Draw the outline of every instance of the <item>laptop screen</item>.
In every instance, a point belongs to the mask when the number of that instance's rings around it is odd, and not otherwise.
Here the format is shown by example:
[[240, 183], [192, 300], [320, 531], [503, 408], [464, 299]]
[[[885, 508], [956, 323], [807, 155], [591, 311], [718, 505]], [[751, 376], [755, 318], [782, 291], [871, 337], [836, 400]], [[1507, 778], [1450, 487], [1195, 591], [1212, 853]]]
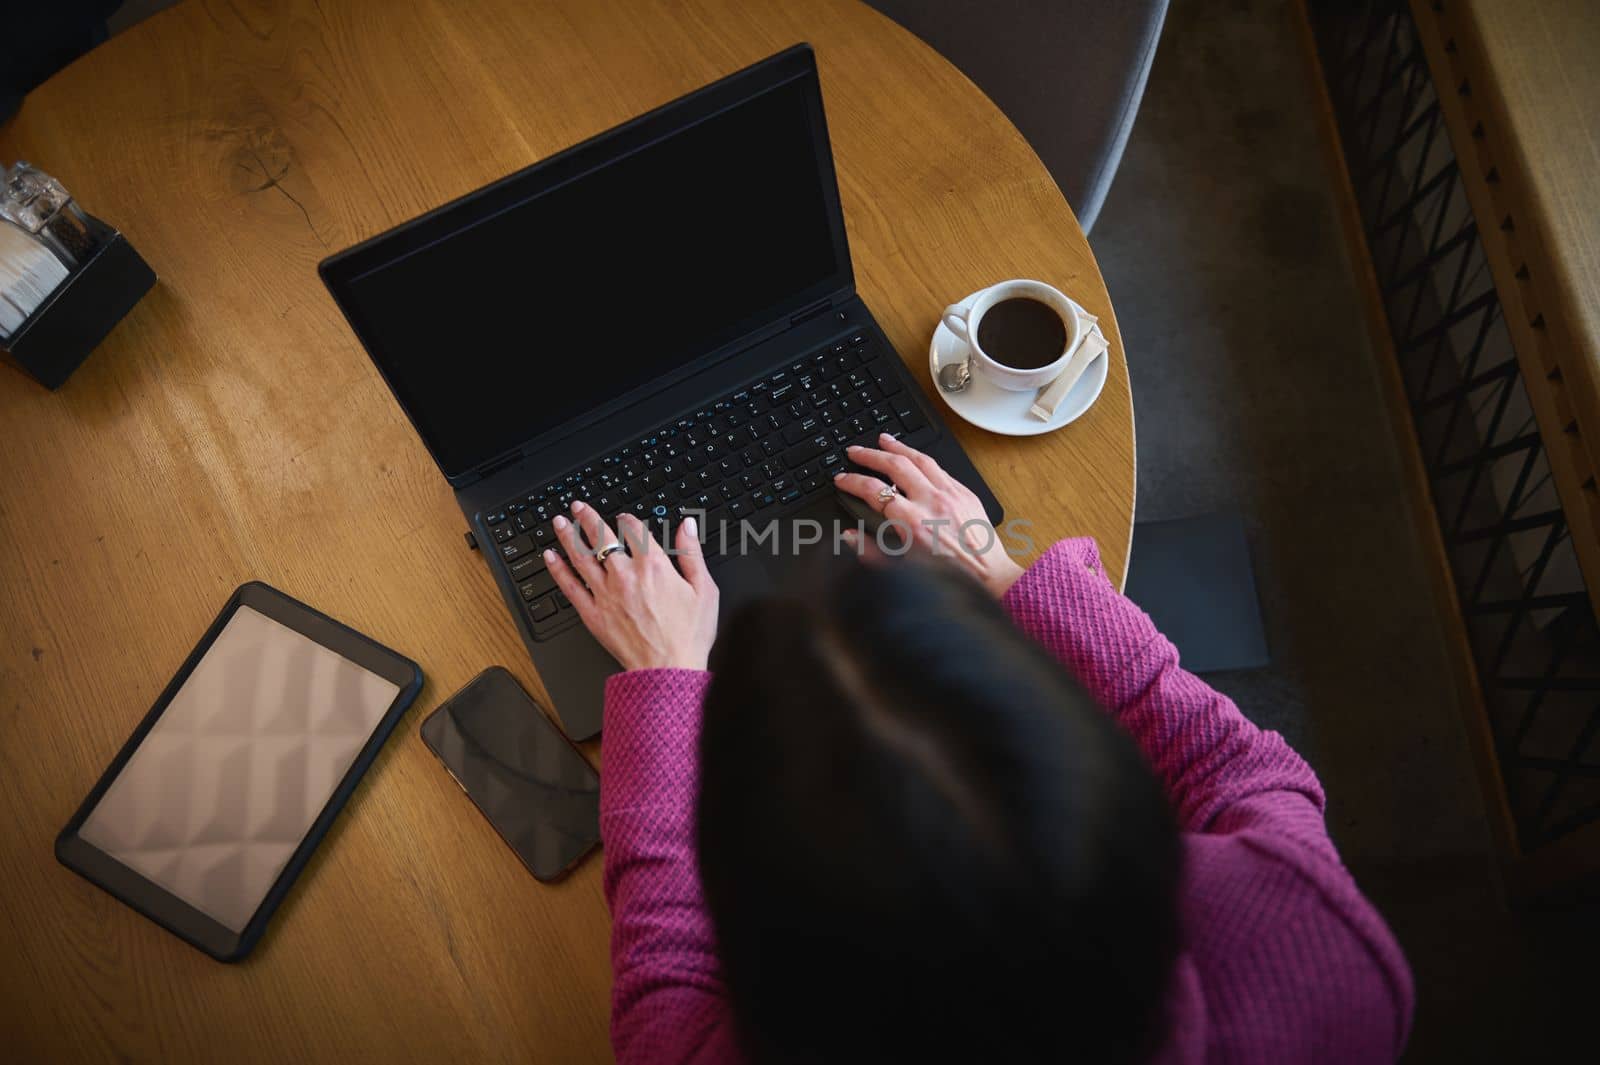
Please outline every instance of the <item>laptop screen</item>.
[[[806, 73], [727, 101], [688, 98], [575, 152], [583, 169], [537, 167], [488, 190], [492, 205], [464, 198], [460, 224], [448, 224], [455, 205], [387, 238], [348, 252], [359, 272], [328, 279], [335, 295], [446, 475], [459, 475], [552, 429], [593, 414], [745, 334], [814, 301], [848, 280], [848, 263], [814, 67], [807, 52]], [[581, 156], [607, 155], [595, 166]], [[394, 242], [393, 255], [373, 254]]]

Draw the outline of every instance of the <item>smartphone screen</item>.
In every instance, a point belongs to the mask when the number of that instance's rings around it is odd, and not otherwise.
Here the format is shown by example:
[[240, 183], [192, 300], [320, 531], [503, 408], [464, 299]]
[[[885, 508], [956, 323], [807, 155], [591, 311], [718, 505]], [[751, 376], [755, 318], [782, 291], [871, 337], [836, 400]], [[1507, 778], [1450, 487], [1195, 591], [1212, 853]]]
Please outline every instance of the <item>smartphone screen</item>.
[[560, 877], [599, 841], [599, 775], [506, 670], [491, 666], [435, 711], [421, 726], [422, 738], [475, 804], [535, 877], [543, 881]]

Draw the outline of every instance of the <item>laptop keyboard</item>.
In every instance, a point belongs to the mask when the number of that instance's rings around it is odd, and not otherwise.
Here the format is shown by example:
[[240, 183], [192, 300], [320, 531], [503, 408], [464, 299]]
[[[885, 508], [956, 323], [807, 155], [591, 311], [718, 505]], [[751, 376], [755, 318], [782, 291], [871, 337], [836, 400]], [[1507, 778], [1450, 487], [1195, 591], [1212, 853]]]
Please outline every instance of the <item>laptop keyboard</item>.
[[[631, 512], [668, 544], [679, 520], [692, 513], [701, 524], [704, 549], [710, 557], [723, 545], [718, 526], [777, 514], [832, 489], [832, 476], [845, 467], [846, 446], [874, 443], [881, 432], [895, 433], [915, 446], [934, 436], [896, 355], [884, 353], [864, 332], [858, 332], [571, 471], [523, 493], [483, 515], [494, 547], [518, 587], [522, 607], [536, 639], [551, 635], [573, 624], [577, 617], [544, 565], [543, 550], [560, 549], [551, 520], [581, 498], [603, 515], [614, 530], [619, 515]], [[738, 543], [732, 528], [727, 542]]]

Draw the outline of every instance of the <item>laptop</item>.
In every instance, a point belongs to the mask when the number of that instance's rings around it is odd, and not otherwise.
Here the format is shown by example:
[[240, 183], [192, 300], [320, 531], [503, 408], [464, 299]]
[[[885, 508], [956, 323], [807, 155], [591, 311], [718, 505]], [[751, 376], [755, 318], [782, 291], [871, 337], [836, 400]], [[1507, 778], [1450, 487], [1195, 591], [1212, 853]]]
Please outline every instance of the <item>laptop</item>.
[[[569, 736], [582, 741], [601, 731], [604, 679], [620, 667], [587, 632], [543, 565], [542, 550], [555, 545], [550, 519], [581, 498], [612, 520], [629, 510], [666, 535], [684, 514], [696, 513], [724, 612], [771, 587], [798, 554], [832, 550], [834, 527], [856, 525], [831, 483], [850, 443], [872, 443], [886, 430], [928, 453], [976, 492], [997, 524], [1001, 507], [880, 330], [855, 288], [813, 51], [800, 44], [323, 261], [318, 272], [452, 488], [469, 525], [467, 542], [481, 551]], [[816, 544], [806, 519], [828, 529]]]

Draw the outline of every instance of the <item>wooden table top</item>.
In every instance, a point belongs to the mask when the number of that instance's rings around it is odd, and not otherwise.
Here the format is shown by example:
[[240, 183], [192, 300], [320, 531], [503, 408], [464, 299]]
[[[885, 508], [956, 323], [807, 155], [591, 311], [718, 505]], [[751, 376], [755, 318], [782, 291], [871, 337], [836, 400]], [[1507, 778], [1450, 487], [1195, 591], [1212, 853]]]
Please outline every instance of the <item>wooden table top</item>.
[[[486, 666], [498, 662], [543, 693], [481, 557], [467, 551], [453, 495], [316, 277], [315, 263], [338, 250], [802, 39], [816, 46], [859, 288], [903, 359], [921, 368], [938, 311], [949, 301], [1005, 277], [1032, 276], [1054, 283], [1099, 316], [1112, 347], [1111, 377], [1093, 410], [1063, 432], [1021, 441], [954, 426], [1011, 515], [1032, 519], [1041, 545], [1066, 534], [1093, 534], [1119, 583], [1132, 530], [1135, 452], [1128, 378], [1113, 309], [1086, 241], [1056, 186], [1020, 135], [970, 82], [916, 38], [854, 0], [691, 0], [670, 4], [480, 0], [465, 8], [422, 0], [186, 0], [97, 49], [35, 91], [0, 136], [0, 159], [27, 158], [59, 177], [89, 209], [123, 229], [162, 281], [59, 392], [49, 394], [9, 365], [0, 371], [0, 750], [0, 869], [0, 1034], [15, 1061], [78, 1058], [290, 1060], [606, 1060], [610, 930], [596, 857], [554, 887], [533, 882], [416, 737], [424, 714]], [[235, 586], [253, 577], [271, 583], [421, 662], [429, 681], [249, 960], [233, 968], [215, 963], [54, 863], [51, 841]]]

